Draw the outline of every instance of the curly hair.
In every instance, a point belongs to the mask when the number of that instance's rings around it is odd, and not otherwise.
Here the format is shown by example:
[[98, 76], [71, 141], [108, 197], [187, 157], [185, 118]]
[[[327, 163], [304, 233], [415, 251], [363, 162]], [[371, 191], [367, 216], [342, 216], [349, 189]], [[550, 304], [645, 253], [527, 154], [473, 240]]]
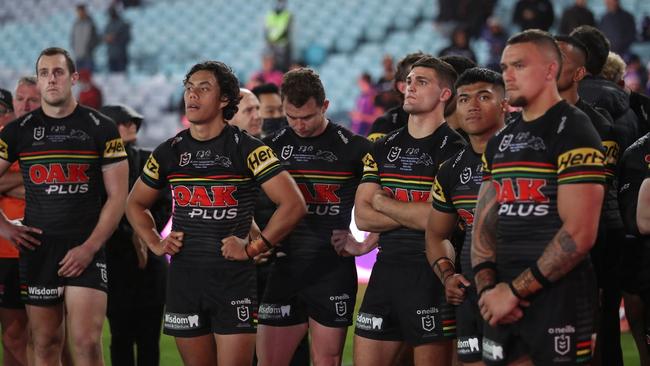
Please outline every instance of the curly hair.
[[288, 72], [284, 75], [281, 90], [281, 97], [283, 101], [286, 100], [291, 104], [299, 108], [304, 105], [313, 97], [317, 106], [323, 106], [325, 99], [325, 93], [324, 88], [319, 76], [314, 70], [307, 68], [299, 68]]
[[186, 75], [182, 84], [186, 84], [191, 76], [198, 71], [206, 70], [213, 73], [220, 89], [221, 99], [225, 98], [229, 103], [222, 110], [223, 117], [226, 121], [232, 119], [238, 110], [238, 105], [241, 99], [240, 94], [239, 80], [229, 66], [219, 61], [204, 61], [193, 66]]

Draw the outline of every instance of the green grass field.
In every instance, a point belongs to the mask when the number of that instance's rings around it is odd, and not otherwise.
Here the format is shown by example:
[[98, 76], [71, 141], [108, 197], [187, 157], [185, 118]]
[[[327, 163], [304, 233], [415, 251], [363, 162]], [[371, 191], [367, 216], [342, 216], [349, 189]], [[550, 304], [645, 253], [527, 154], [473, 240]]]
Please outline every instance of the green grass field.
[[[162, 334], [160, 347], [161, 349], [161, 366], [174, 366], [182, 364], [173, 338]], [[621, 342], [624, 355], [624, 362], [625, 366], [637, 366], [640, 364], [632, 336], [628, 332], [621, 335]], [[344, 365], [352, 365], [352, 350], [353, 328], [350, 326], [346, 342], [344, 352]], [[103, 335], [104, 354], [107, 365], [111, 365], [109, 348], [110, 340], [110, 335], [108, 323], [105, 323]], [[365, 285], [360, 285], [357, 297], [357, 306], [355, 310], [355, 315], [361, 302], [362, 297], [365, 290]], [[2, 357], [0, 348], [0, 362]]]

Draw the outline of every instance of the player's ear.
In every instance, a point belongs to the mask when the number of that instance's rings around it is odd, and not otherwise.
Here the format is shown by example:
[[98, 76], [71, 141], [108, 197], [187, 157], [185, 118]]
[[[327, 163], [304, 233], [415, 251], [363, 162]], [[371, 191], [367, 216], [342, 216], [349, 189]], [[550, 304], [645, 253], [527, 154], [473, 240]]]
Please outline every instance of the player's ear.
[[75, 71], [71, 75], [71, 81], [72, 85], [76, 85], [79, 79], [79, 73]]
[[439, 100], [446, 103], [450, 101], [453, 96], [453, 93], [451, 89], [446, 87], [442, 89]]

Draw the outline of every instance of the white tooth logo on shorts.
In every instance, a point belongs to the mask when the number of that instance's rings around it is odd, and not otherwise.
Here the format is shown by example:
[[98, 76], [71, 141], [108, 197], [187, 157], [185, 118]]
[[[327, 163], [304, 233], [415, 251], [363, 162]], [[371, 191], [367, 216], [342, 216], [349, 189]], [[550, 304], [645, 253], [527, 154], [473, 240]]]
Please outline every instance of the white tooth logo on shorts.
[[192, 316], [187, 316], [187, 318], [189, 322], [189, 327], [198, 327], [199, 325], [199, 316], [197, 315], [190, 315]]
[[435, 327], [434, 317], [431, 315], [426, 315], [421, 318], [422, 322], [422, 326], [423, 330], [427, 331], [431, 331], [436, 328]]
[[248, 306], [242, 305], [238, 307], [237, 308], [237, 316], [240, 321], [244, 322], [248, 320], [250, 315]]
[[290, 313], [291, 305], [282, 305], [284, 306], [280, 306], [281, 312], [281, 317], [290, 316]]
[[555, 346], [555, 350], [558, 354], [562, 355], [566, 355], [570, 350], [570, 335], [562, 334], [561, 335], [555, 336], [554, 340]]
[[372, 327], [373, 331], [375, 329], [381, 330], [383, 321], [383, 318], [377, 317], [373, 317], [371, 318], [372, 322]]
[[344, 301], [340, 301], [335, 303], [335, 307], [336, 313], [338, 316], [344, 316], [347, 312], [347, 305]]
[[479, 342], [478, 338], [474, 337], [468, 339], [470, 349], [470, 353], [471, 352], [477, 351], [476, 352], [480, 351]]

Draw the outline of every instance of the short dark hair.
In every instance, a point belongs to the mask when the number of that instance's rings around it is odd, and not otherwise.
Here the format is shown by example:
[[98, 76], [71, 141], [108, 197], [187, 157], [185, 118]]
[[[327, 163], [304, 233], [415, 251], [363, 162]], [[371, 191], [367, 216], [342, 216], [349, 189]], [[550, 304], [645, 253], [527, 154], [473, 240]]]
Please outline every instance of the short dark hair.
[[505, 90], [505, 84], [502, 75], [492, 70], [486, 68], [478, 67], [468, 69], [461, 74], [456, 81], [455, 88], [457, 89], [463, 86], [468, 85], [474, 84], [480, 82], [485, 82], [499, 87]]
[[607, 60], [610, 49], [610, 43], [606, 36], [601, 31], [596, 28], [591, 26], [583, 25], [573, 30], [570, 35], [584, 44], [588, 51], [587, 59], [585, 66], [588, 72], [593, 75], [599, 75]]
[[578, 50], [582, 55], [584, 59], [583, 63], [586, 65], [587, 59], [588, 61], [589, 52], [585, 44], [576, 38], [571, 36], [563, 35], [557, 35], [553, 38], [555, 38], [556, 42], [560, 42], [565, 43], [572, 46], [573, 48]]
[[276, 85], [272, 83], [264, 83], [266, 84], [259, 85], [253, 88], [251, 91], [255, 96], [259, 98], [261, 96], [259, 95], [268, 94], [275, 94], [280, 95], [280, 91], [277, 85]]
[[238, 104], [241, 99], [240, 94], [239, 82], [236, 76], [230, 67], [224, 63], [217, 61], [205, 61], [194, 65], [186, 75], [182, 84], [186, 84], [191, 76], [198, 71], [206, 70], [212, 72], [219, 86], [221, 97], [226, 99], [229, 103], [222, 109], [223, 118], [226, 120], [231, 120], [238, 110]]
[[48, 47], [41, 51], [36, 61], [35, 69], [38, 76], [38, 64], [40, 60], [44, 56], [48, 56], [63, 55], [65, 58], [67, 67], [70, 74], [74, 73], [77, 71], [75, 63], [73, 59], [68, 51], [62, 48], [58, 47]]
[[281, 90], [281, 97], [283, 101], [286, 100], [291, 104], [299, 108], [306, 104], [312, 96], [318, 106], [323, 106], [325, 99], [325, 93], [323, 85], [318, 74], [313, 70], [309, 68], [298, 68], [285, 73]]
[[466, 57], [458, 55], [447, 55], [439, 58], [441, 60], [451, 65], [458, 75], [462, 74], [465, 70], [479, 66], [474, 61]]
[[413, 64], [421, 58], [425, 56], [430, 56], [420, 51], [408, 54], [397, 63], [395, 77], [395, 81], [405, 82]]
[[562, 54], [556, 41], [550, 33], [537, 29], [530, 29], [516, 34], [509, 38], [506, 44], [511, 45], [525, 43], [532, 43], [539, 47], [546, 47], [552, 50], [558, 63], [558, 78], [560, 73], [562, 65]]
[[448, 88], [454, 93], [454, 84], [458, 75], [452, 66], [446, 62], [432, 56], [424, 56], [414, 63], [411, 68], [412, 69], [416, 67], [423, 67], [433, 69], [436, 73], [436, 74], [440, 84]]

